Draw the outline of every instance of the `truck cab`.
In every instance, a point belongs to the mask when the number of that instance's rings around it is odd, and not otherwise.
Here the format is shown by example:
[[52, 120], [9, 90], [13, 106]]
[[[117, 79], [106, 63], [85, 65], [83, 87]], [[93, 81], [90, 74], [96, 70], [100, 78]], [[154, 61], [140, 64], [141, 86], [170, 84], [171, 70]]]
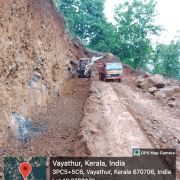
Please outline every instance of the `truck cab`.
[[101, 67], [97, 70], [99, 70], [99, 78], [100, 80], [109, 81], [113, 81], [118, 80], [116, 81], [121, 82], [121, 80], [123, 77], [123, 67], [121, 63], [114, 60], [115, 61], [102, 63]]

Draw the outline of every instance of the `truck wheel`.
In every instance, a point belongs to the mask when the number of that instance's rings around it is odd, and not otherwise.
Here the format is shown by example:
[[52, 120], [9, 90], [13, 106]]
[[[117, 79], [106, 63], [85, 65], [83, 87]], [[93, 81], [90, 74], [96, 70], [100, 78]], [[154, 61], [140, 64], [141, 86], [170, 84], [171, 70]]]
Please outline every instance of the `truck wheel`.
[[118, 79], [118, 82], [121, 82], [121, 79]]
[[104, 75], [104, 82], [107, 82], [108, 81]]

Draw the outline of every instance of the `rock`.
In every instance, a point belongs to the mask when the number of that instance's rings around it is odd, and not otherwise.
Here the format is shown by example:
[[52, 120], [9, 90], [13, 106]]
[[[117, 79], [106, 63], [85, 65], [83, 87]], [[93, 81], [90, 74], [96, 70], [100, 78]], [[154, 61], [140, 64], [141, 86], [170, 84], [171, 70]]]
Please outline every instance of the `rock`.
[[32, 152], [34, 149], [34, 147], [32, 145], [30, 149]]
[[50, 151], [46, 151], [47, 154], [50, 155]]
[[161, 88], [165, 86], [165, 82], [163, 76], [162, 76], [158, 74], [154, 75], [156, 76], [149, 77], [144, 80], [140, 85], [143, 89], [146, 89], [154, 87]]
[[49, 167], [49, 163], [50, 162], [46, 161], [46, 167]]
[[0, 173], [0, 178], [3, 177], [3, 173]]
[[174, 90], [168, 87], [162, 89], [166, 95], [168, 97], [173, 96], [174, 92]]
[[78, 66], [79, 65], [78, 61], [72, 60], [71, 59], [70, 63]]
[[11, 13], [13, 14], [16, 10], [16, 4], [13, 4], [11, 8]]
[[138, 87], [140, 87], [140, 84], [144, 81], [144, 77], [141, 75], [139, 76], [138, 77], [135, 82], [135, 86]]
[[28, 81], [28, 87], [32, 89], [34, 88], [34, 82], [32, 81]]
[[151, 87], [153, 88], [148, 88], [148, 90], [150, 93], [154, 93], [156, 89], [157, 91], [157, 88], [155, 87]]
[[153, 118], [152, 121], [153, 123], [157, 123], [158, 119]]
[[61, 77], [61, 70], [59, 69], [55, 69], [53, 70], [54, 76], [53, 80], [55, 81], [59, 81], [59, 80]]
[[41, 79], [41, 75], [37, 72], [34, 72], [33, 75], [32, 81], [36, 82], [37, 81]]
[[160, 140], [161, 142], [166, 143], [168, 141], [163, 137], [161, 137]]
[[75, 89], [72, 91], [76, 92], [78, 90]]
[[180, 93], [180, 87], [176, 86], [172, 86], [171, 88], [173, 89], [175, 94], [178, 93]]
[[44, 59], [43, 57], [39, 56], [39, 61], [41, 64], [42, 65], [43, 65]]
[[154, 76], [148, 72], [145, 73], [145, 78]]
[[112, 155], [112, 151], [110, 150], [108, 150], [107, 154], [110, 155]]
[[42, 101], [42, 96], [41, 92], [37, 89], [35, 89], [34, 94], [34, 100], [36, 105], [39, 106], [41, 105]]
[[100, 96], [98, 95], [95, 97], [98, 99], [100, 99]]
[[78, 74], [77, 73], [73, 73], [72, 76], [72, 78], [77, 78], [78, 76]]
[[170, 102], [167, 104], [171, 107], [172, 107], [176, 106], [176, 102]]
[[51, 151], [52, 155], [55, 155], [57, 153], [55, 152], [57, 151], [53, 150]]
[[168, 96], [167, 100], [173, 100], [177, 99], [173, 96], [169, 97]]
[[161, 90], [159, 91], [154, 93], [154, 97], [155, 96], [159, 98], [166, 98], [166, 95], [163, 90]]

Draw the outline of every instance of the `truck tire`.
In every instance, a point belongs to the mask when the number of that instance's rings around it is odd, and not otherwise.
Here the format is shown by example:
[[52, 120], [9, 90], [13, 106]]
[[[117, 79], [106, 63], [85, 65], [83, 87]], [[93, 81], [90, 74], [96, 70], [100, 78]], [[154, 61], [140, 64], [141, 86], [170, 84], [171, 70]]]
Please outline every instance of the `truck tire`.
[[118, 82], [121, 82], [121, 79], [118, 79]]
[[107, 80], [105, 74], [103, 78], [104, 82], [105, 82], [109, 81]]
[[103, 74], [101, 73], [99, 73], [99, 79], [102, 80], [103, 80]]

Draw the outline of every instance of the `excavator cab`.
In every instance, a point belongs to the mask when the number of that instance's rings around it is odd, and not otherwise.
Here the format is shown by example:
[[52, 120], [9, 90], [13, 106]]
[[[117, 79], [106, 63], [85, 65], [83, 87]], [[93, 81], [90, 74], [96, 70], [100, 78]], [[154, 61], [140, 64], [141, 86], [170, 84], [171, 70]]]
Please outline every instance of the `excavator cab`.
[[85, 76], [84, 74], [86, 65], [90, 63], [91, 62], [89, 58], [81, 58], [79, 61], [79, 67], [77, 67], [76, 72], [78, 74], [78, 78], [90, 78], [91, 76], [91, 70], [92, 72], [91, 68]]

